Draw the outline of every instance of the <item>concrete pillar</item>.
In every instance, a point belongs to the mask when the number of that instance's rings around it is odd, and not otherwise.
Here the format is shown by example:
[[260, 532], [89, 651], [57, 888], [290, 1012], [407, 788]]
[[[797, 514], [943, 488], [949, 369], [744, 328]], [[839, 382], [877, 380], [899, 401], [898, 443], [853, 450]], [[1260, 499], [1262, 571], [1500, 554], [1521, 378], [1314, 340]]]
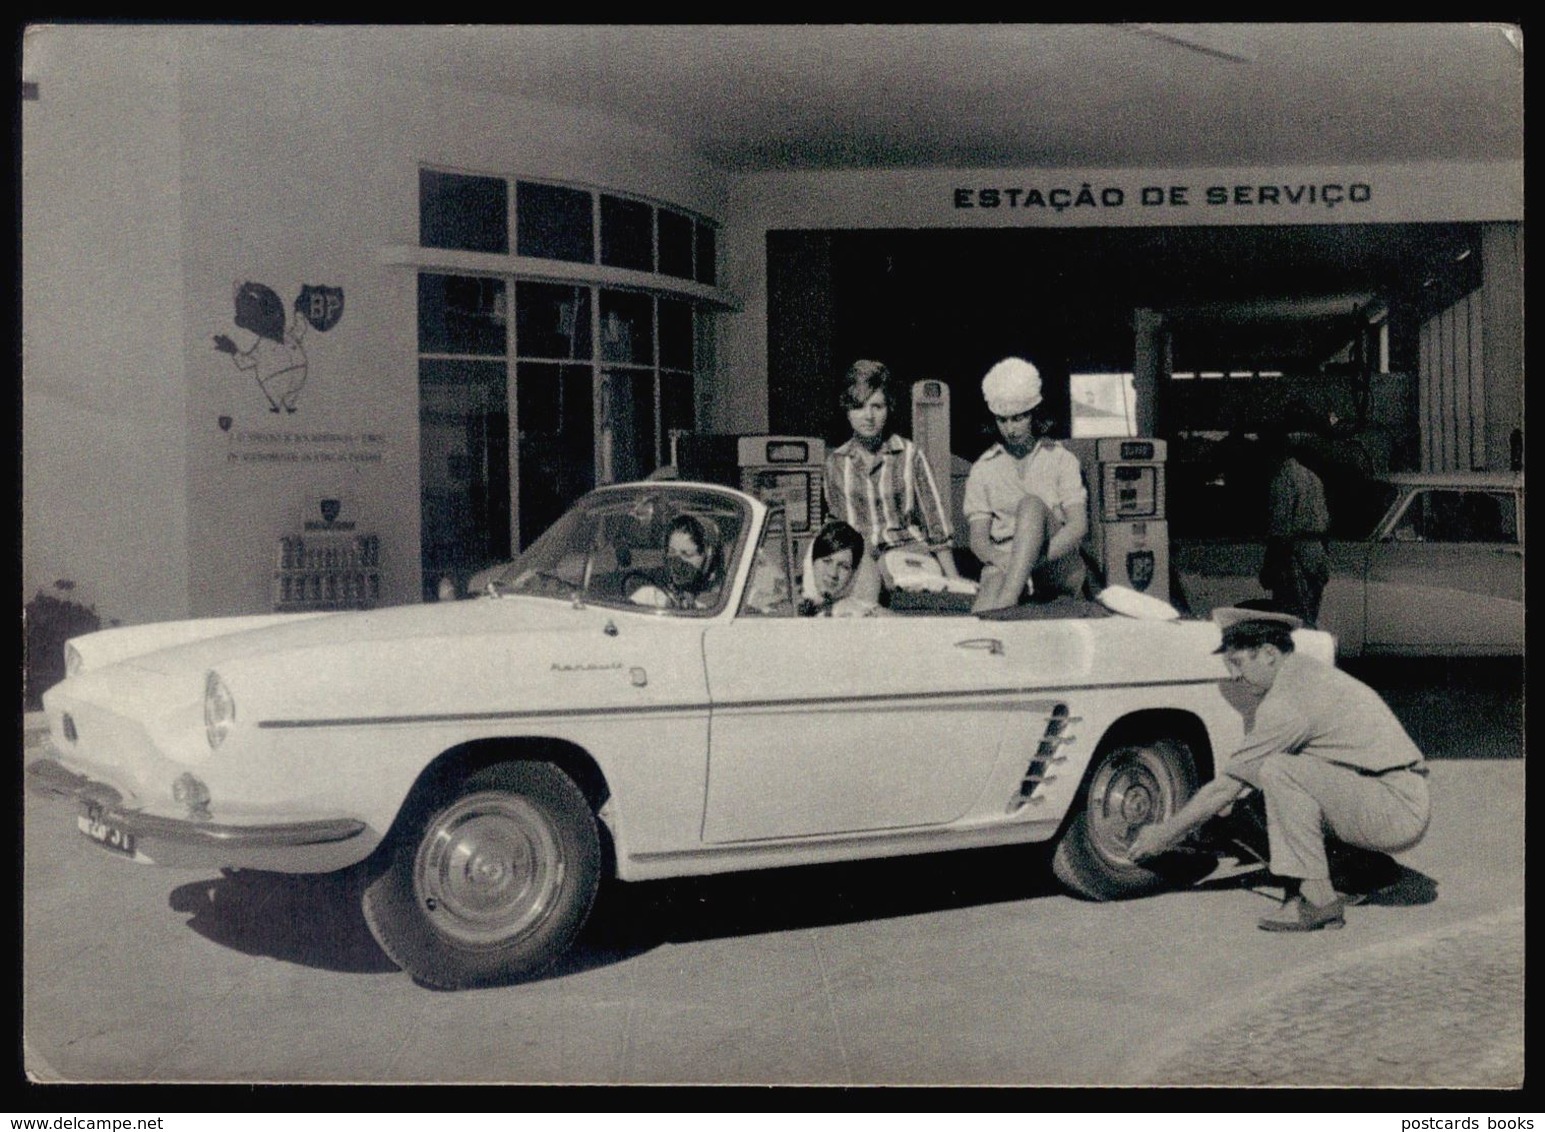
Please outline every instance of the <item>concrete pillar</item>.
[[1163, 315], [1153, 309], [1139, 308], [1133, 311], [1134, 349], [1134, 387], [1136, 399], [1136, 426], [1138, 436], [1154, 436], [1158, 427], [1158, 400], [1160, 383], [1167, 376], [1166, 339]]
[[1482, 354], [1485, 389], [1485, 457], [1488, 470], [1498, 471], [1510, 468], [1512, 432], [1523, 427], [1524, 332], [1523, 325], [1523, 236], [1521, 223], [1490, 223], [1482, 227]]
[[820, 436], [828, 434], [837, 415], [836, 382], [846, 365], [834, 358], [833, 238], [831, 233], [769, 233], [767, 241], [767, 416], [770, 432]]

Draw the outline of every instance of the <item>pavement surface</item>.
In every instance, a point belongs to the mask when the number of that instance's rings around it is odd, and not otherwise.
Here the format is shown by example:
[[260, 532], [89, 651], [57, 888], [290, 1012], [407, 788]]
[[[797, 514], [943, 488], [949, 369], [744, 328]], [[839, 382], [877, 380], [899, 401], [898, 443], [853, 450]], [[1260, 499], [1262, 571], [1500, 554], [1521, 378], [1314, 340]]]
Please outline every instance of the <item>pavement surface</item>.
[[1206, 1021], [1205, 1028], [1151, 1068], [1139, 1068], [1138, 1075], [1150, 1081], [1176, 1085], [1287, 1085], [1358, 1086], [1375, 1080], [1386, 1086], [1514, 1088], [1523, 1080], [1522, 1048], [1519, 1042], [1524, 1022], [1524, 920], [1522, 908], [1367, 949], [1364, 953], [1296, 971], [1263, 1000], [1249, 1001]]
[[23, 1022], [25, 1067], [33, 1080], [81, 1082], [386, 1082], [1326, 1086], [1517, 1088], [1524, 1080], [1524, 773], [1520, 683], [1509, 668], [1416, 665], [1366, 672], [1431, 757], [1435, 815], [1426, 840], [1402, 857], [1401, 881], [1371, 904], [1348, 909], [1346, 929], [1293, 936], [1256, 930], [1274, 895], [1248, 870], [1226, 870], [1185, 890], [1120, 904], [1089, 904], [1062, 894], [1034, 850], [996, 850], [610, 887], [573, 955], [558, 970], [527, 984], [448, 994], [417, 987], [376, 948], [358, 910], [358, 877], [176, 872], [111, 860], [75, 832], [69, 806], [29, 797], [25, 811]]

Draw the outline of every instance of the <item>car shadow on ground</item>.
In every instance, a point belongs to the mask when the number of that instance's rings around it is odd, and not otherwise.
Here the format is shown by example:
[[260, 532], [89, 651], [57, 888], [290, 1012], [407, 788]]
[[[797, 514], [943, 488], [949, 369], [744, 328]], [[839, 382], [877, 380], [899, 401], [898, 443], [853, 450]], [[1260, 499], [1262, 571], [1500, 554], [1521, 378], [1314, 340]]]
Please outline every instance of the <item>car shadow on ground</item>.
[[228, 870], [213, 878], [177, 887], [168, 897], [171, 909], [189, 916], [187, 927], [208, 940], [250, 955], [264, 956], [309, 967], [347, 973], [385, 973], [398, 968], [380, 949], [368, 929], [359, 903], [366, 875], [357, 868], [332, 873], [311, 875]]
[[[1433, 877], [1395, 862], [1391, 875], [1380, 879], [1376, 888], [1363, 885], [1337, 883], [1337, 887], [1351, 904], [1367, 907], [1406, 907], [1430, 904], [1438, 899], [1438, 883]], [[1214, 874], [1198, 879], [1191, 887], [1198, 891], [1210, 892], [1246, 889], [1273, 901], [1281, 900], [1286, 890], [1283, 880], [1269, 873], [1264, 865], [1221, 866]]]
[[648, 882], [615, 883], [605, 889], [573, 959], [584, 964], [586, 951], [596, 957], [632, 953], [663, 944], [822, 927], [1039, 898], [1064, 892], [1050, 874], [1047, 852], [1041, 847], [1015, 846]]
[[[1063, 892], [1051, 875], [1045, 848], [1017, 846], [658, 881], [604, 883], [590, 918], [569, 954], [536, 978], [549, 980], [621, 962], [666, 944], [821, 927], [1042, 897]], [[302, 875], [236, 870], [173, 889], [168, 906], [188, 916], [187, 927], [208, 940], [243, 953], [342, 973], [375, 974], [397, 970], [372, 937], [359, 904], [368, 874], [358, 867], [330, 874]]]
[[[824, 927], [1062, 895], [1044, 847], [1016, 846], [657, 881], [604, 883], [590, 918], [570, 952], [534, 979], [549, 980], [609, 966], [669, 944]], [[368, 874], [359, 867], [329, 874], [299, 875], [235, 870], [172, 890], [169, 907], [188, 916], [187, 927], [210, 941], [243, 953], [340, 973], [381, 974], [398, 970], [371, 936], [359, 903]], [[1203, 892], [1246, 888], [1270, 897], [1282, 884], [1259, 867], [1215, 868], [1216, 859], [1203, 854], [1176, 855], [1165, 869], [1173, 888]], [[1401, 865], [1394, 882], [1365, 897], [1364, 906], [1409, 906], [1433, 902], [1438, 894], [1435, 879]]]

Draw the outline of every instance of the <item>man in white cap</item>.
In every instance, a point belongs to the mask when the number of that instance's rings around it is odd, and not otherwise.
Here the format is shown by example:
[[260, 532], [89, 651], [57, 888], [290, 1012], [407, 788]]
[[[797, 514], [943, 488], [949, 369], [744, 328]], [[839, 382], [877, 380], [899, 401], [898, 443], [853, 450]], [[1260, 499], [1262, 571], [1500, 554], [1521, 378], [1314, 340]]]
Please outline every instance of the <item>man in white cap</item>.
[[1265, 801], [1271, 873], [1287, 882], [1290, 892], [1281, 909], [1258, 923], [1264, 931], [1307, 931], [1344, 925], [1345, 900], [1332, 881], [1326, 835], [1359, 849], [1388, 854], [1412, 847], [1425, 835], [1431, 812], [1424, 757], [1376, 691], [1334, 666], [1295, 652], [1291, 633], [1303, 623], [1291, 615], [1238, 608], [1215, 610], [1214, 617], [1222, 629], [1221, 653], [1233, 677], [1257, 698], [1243, 744], [1222, 767], [1223, 773], [1202, 787], [1171, 819], [1142, 827], [1127, 849], [1134, 861], [1163, 852], [1234, 801], [1248, 786], [1260, 789]]
[[1013, 356], [994, 365], [983, 379], [983, 394], [1002, 439], [974, 463], [966, 483], [963, 510], [969, 526], [970, 549], [984, 563], [975, 611], [1012, 606], [1032, 593], [1047, 595], [1080, 593], [1085, 575], [1079, 548], [1088, 530], [1087, 495], [1077, 457], [1062, 445], [1042, 435], [1037, 410], [1043, 401], [1039, 371], [1029, 362]]

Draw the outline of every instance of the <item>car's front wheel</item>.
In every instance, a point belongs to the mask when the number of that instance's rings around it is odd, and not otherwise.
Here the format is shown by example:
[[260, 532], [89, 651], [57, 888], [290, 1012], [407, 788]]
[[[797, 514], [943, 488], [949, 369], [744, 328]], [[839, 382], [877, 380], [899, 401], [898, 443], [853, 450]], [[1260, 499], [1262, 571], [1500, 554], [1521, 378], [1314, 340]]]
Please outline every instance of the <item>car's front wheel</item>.
[[601, 852], [596, 820], [584, 795], [567, 775], [549, 763], [513, 762], [494, 765], [470, 775], [455, 796], [430, 806], [420, 820], [396, 837], [386, 870], [364, 891], [363, 912], [373, 935], [390, 958], [424, 984], [453, 988], [517, 979], [540, 971], [566, 952], [588, 916], [599, 881]]
[[1189, 747], [1177, 738], [1157, 738], [1111, 746], [1098, 757], [1080, 804], [1067, 825], [1052, 857], [1053, 874], [1075, 894], [1098, 901], [1145, 895], [1168, 885], [1167, 876], [1132, 860], [1127, 850], [1140, 827], [1173, 817], [1197, 789], [1195, 759]]

